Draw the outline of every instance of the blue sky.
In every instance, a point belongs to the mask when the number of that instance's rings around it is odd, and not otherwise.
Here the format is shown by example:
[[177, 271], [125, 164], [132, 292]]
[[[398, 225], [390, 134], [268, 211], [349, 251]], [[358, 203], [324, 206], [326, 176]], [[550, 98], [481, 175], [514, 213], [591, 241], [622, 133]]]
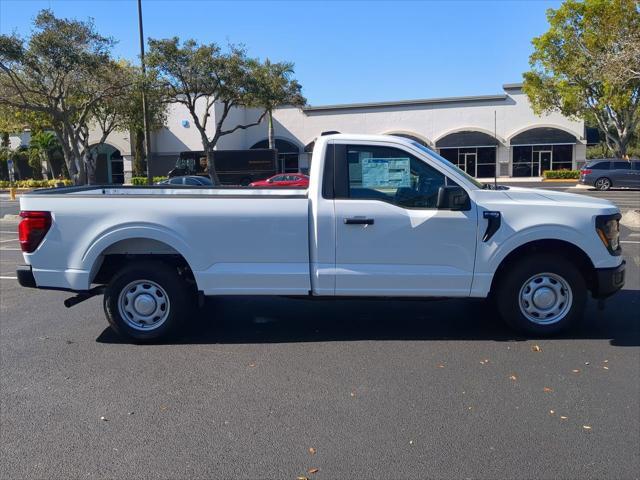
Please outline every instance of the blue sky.
[[[545, 13], [548, 8], [558, 8], [558, 1], [357, 1], [349, 2], [277, 1], [246, 1], [224, 2], [211, 1], [143, 0], [145, 37], [162, 38], [176, 36], [196, 39], [202, 42], [244, 43], [253, 57], [293, 61], [305, 95], [311, 105], [442, 97], [499, 93], [502, 84], [520, 81], [522, 72], [527, 70], [532, 38], [547, 30]], [[90, 1], [72, 0], [0, 0], [0, 32], [28, 35], [34, 15], [42, 8], [50, 8], [59, 16], [85, 19], [92, 16], [99, 31], [116, 39], [115, 55], [138, 61], [137, 7], [135, 0]]]

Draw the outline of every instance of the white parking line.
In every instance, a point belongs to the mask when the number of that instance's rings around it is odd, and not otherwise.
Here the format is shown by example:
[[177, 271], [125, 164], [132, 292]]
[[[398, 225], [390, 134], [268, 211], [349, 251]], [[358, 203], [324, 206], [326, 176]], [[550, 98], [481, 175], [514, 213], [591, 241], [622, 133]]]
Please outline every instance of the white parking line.
[[10, 248], [3, 247], [5, 248], [0, 248], [0, 251], [21, 251], [21, 249], [19, 248]]
[[0, 276], [0, 279], [7, 280], [17, 280], [17, 277], [13, 276]]
[[625, 241], [621, 241], [618, 243], [621, 243], [626, 244], [624, 243], [633, 244], [640, 244], [640, 241], [636, 241], [626, 240]]
[[0, 243], [13, 242], [18, 241], [18, 239], [16, 238], [14, 239], [0, 240]]

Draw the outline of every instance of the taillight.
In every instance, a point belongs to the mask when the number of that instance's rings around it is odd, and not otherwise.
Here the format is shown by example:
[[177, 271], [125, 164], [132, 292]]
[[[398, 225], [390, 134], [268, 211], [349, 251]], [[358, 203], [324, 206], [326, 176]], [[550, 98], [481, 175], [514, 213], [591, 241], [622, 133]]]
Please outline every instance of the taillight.
[[50, 211], [21, 211], [20, 215], [22, 219], [18, 227], [19, 240], [22, 251], [28, 253], [35, 251], [44, 238], [51, 226], [52, 220]]
[[588, 169], [583, 169], [579, 172], [583, 175], [587, 175], [592, 173], [592, 170]]

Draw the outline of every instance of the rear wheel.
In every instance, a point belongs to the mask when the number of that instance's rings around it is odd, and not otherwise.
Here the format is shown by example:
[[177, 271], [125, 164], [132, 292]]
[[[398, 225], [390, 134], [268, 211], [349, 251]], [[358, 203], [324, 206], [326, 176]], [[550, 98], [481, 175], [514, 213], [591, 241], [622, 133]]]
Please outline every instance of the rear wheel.
[[601, 191], [605, 191], [610, 189], [612, 185], [612, 183], [610, 179], [606, 177], [602, 177], [597, 179], [594, 185], [596, 189]]
[[142, 261], [127, 266], [117, 273], [106, 287], [104, 297], [104, 310], [111, 327], [122, 336], [138, 342], [149, 342], [169, 338], [187, 319], [193, 296], [187, 283], [179, 276], [176, 268], [160, 261]]
[[582, 317], [586, 298], [587, 288], [582, 274], [574, 265], [558, 255], [536, 254], [522, 259], [513, 265], [499, 278], [495, 294], [496, 305], [501, 316], [510, 326], [523, 333], [538, 336], [548, 336], [565, 329]]

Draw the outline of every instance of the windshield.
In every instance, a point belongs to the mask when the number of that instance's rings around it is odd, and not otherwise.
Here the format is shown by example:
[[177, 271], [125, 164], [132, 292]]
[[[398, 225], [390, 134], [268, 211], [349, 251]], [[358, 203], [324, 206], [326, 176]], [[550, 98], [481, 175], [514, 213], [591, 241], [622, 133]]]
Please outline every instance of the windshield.
[[414, 146], [433, 157], [437, 160], [443, 163], [448, 167], [453, 169], [461, 175], [478, 188], [486, 188], [484, 183], [480, 182], [452, 163], [448, 160], [441, 156], [437, 153], [429, 148], [417, 142], [411, 142]]

